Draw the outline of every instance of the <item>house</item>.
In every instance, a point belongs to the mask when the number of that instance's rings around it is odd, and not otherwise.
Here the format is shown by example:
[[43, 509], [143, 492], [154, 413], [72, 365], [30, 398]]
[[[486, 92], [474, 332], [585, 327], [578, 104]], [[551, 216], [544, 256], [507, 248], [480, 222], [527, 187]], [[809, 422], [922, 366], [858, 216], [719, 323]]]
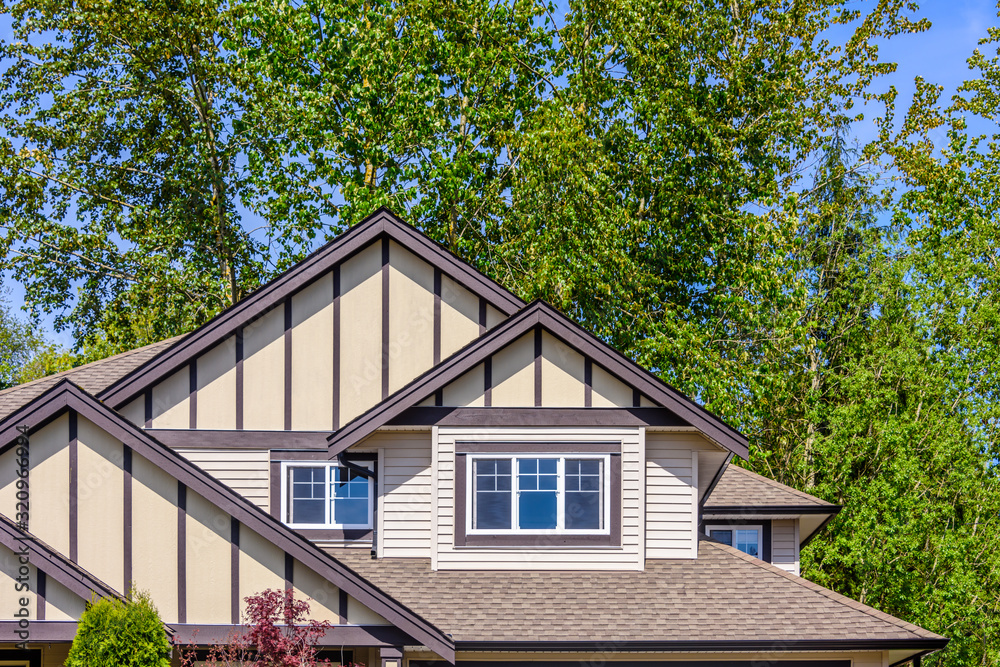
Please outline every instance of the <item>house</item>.
[[784, 667], [890, 667], [942, 648], [948, 640], [801, 579], [798, 551], [840, 508], [731, 464], [748, 452], [746, 437], [542, 302], [526, 304], [383, 209], [194, 332], [0, 392], [0, 665], [61, 665], [88, 598], [124, 595], [131, 583], [150, 592], [175, 641], [205, 646], [224, 641], [240, 621], [245, 597], [267, 588], [290, 588], [310, 601], [312, 617], [333, 623], [322, 642], [334, 660], [383, 667], [495, 666], [525, 661], [544, 667], [610, 663], [627, 667], [653, 662], [728, 667], [774, 664]]

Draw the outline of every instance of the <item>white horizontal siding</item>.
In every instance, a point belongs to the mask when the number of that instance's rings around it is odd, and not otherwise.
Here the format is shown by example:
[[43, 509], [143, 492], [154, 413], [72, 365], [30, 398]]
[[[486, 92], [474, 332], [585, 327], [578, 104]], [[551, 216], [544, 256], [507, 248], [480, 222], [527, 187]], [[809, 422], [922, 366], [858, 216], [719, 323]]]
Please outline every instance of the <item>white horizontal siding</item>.
[[429, 431], [418, 432], [384, 432], [376, 434], [365, 442], [366, 447], [378, 448], [381, 455], [380, 461], [382, 486], [380, 493], [382, 513], [380, 519], [380, 554], [385, 557], [431, 557], [432, 514], [431, 436]]
[[798, 542], [797, 533], [797, 519], [772, 520], [772, 564], [796, 575], [800, 575]]
[[[437, 456], [437, 522], [435, 529], [436, 567], [440, 569], [522, 569], [545, 570], [574, 569], [586, 570], [609, 569], [642, 569], [644, 562], [642, 555], [641, 459], [642, 460], [640, 429], [561, 428], [463, 429], [459, 428], [439, 428], [435, 445]], [[454, 544], [455, 516], [455, 441], [538, 442], [543, 450], [545, 442], [620, 442], [622, 454], [622, 545], [614, 548], [519, 548], [497, 549], [472, 547], [456, 548]]]
[[175, 451], [263, 509], [269, 512], [269, 450], [236, 449], [225, 449], [179, 448]]
[[704, 443], [700, 436], [685, 433], [647, 432], [646, 437], [646, 558], [697, 558], [698, 451], [704, 448]]

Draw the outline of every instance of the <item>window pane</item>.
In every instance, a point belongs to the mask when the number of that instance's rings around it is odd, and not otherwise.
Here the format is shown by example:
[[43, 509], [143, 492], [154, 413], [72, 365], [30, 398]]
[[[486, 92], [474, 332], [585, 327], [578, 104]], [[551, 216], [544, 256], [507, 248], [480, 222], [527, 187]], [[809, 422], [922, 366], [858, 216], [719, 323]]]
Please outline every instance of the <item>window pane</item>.
[[732, 530], [710, 530], [710, 537], [724, 544], [732, 546]]
[[601, 529], [602, 511], [599, 492], [566, 492], [565, 518], [566, 528], [571, 530], [596, 529]]
[[333, 502], [333, 518], [335, 524], [342, 525], [366, 525], [369, 523], [368, 510], [368, 499], [353, 499], [335, 499]]
[[340, 467], [334, 465], [331, 469], [331, 480], [333, 491], [333, 496], [331, 514], [333, 523], [337, 525], [366, 525], [370, 524], [369, 508], [370, 480], [360, 473]]
[[325, 524], [326, 520], [325, 507], [326, 503], [325, 468], [319, 467], [297, 467], [289, 469], [289, 504], [287, 521], [296, 524]]
[[479, 529], [511, 529], [511, 461], [507, 459], [476, 459], [474, 463], [474, 490], [475, 505], [473, 509], [473, 527]]
[[736, 548], [743, 552], [755, 557], [759, 557], [758, 548], [758, 531], [755, 529], [739, 529], [735, 531], [736, 535]]
[[474, 521], [474, 527], [478, 529], [511, 529], [511, 499], [510, 492], [489, 492], [479, 492], [475, 494], [476, 503]]
[[555, 491], [527, 491], [519, 493], [519, 529], [555, 529], [557, 525], [557, 495]]

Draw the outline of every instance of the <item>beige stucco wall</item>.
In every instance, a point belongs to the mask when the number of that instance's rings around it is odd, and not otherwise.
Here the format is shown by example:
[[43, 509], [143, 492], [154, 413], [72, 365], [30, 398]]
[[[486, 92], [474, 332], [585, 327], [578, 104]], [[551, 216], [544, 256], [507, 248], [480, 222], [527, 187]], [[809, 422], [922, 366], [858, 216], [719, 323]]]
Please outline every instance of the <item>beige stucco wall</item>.
[[333, 334], [334, 328], [334, 313], [333, 302], [334, 288], [333, 273], [328, 273], [292, 297], [291, 367], [292, 398], [291, 424], [292, 430], [332, 430], [334, 426], [332, 417], [334, 362]]
[[[133, 478], [132, 570], [134, 583], [138, 588], [149, 592], [165, 622], [175, 622], [178, 617], [178, 597], [177, 564], [178, 536], [177, 483], [175, 479], [145, 458], [138, 454], [133, 454], [132, 462]], [[123, 544], [106, 544], [105, 549], [121, 551]]]
[[433, 366], [434, 314], [434, 268], [394, 242], [390, 242], [389, 271], [389, 393], [396, 391], [425, 370]]
[[381, 396], [382, 363], [381, 354], [382, 300], [381, 247], [379, 243], [375, 243], [342, 264], [340, 310], [341, 316], [339, 381], [340, 385], [340, 423], [346, 423], [380, 400]]
[[243, 400], [243, 428], [250, 430], [280, 430], [284, 428], [285, 391], [284, 378], [284, 308], [280, 306], [273, 309], [244, 329], [243, 338], [244, 363]]
[[232, 553], [230, 516], [218, 509], [197, 493], [188, 489], [186, 499], [186, 583], [187, 587], [186, 604], [186, 622], [191, 623], [231, 623], [231, 557]]
[[236, 337], [231, 336], [199, 357], [197, 361], [197, 427], [201, 429], [233, 429], [236, 425]]
[[88, 420], [81, 417], [78, 421], [79, 436], [78, 455], [79, 466], [78, 479], [78, 543], [79, 565], [118, 591], [125, 591], [123, 550], [108, 550], [106, 544], [122, 544], [124, 537], [124, 500], [123, 447], [121, 442], [113, 438]]

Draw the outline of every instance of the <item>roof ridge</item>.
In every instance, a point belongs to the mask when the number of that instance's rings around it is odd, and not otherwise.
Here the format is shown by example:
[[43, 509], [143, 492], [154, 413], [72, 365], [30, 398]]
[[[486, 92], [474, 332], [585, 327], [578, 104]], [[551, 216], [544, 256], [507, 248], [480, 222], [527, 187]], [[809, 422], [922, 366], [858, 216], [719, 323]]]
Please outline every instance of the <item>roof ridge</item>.
[[738, 465], [728, 465], [727, 470], [733, 470], [759, 480], [772, 487], [787, 492], [791, 492], [796, 495], [816, 501], [822, 505], [828, 505], [832, 507], [836, 507], [836, 505], [816, 496], [807, 493], [789, 485], [784, 484], [773, 479]]
[[699, 539], [702, 543], [715, 548], [729, 555], [734, 556], [758, 568], [780, 576], [806, 589], [819, 594], [828, 599], [909, 632], [919, 638], [944, 639], [944, 637], [916, 625], [895, 617], [851, 598], [819, 585], [803, 577], [792, 574], [769, 563], [744, 553], [736, 548], [724, 544], [704, 535], [700, 535]]
[[66, 378], [83, 370], [90, 370], [107, 362], [119, 361], [149, 348], [182, 338], [185, 334], [181, 334], [124, 351], [74, 367], [0, 390], [0, 396], [28, 387], [36, 385], [44, 381]]

